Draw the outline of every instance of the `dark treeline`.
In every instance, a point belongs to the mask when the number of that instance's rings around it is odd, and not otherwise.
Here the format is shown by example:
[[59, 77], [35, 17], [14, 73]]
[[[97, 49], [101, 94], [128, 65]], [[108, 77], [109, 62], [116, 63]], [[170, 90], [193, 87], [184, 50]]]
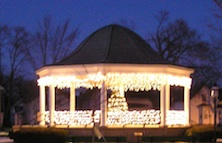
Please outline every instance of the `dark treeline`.
[[71, 29], [69, 19], [60, 25], [53, 25], [53, 21], [51, 17], [47, 16], [42, 21], [38, 23], [38, 28], [34, 31], [31, 32], [26, 30], [25, 27], [10, 27], [6, 25], [0, 25], [0, 85], [4, 87], [2, 102], [1, 109], [4, 114], [4, 126], [10, 126], [11, 124], [10, 114], [12, 112], [10, 107], [18, 101], [22, 99], [25, 103], [37, 96], [37, 88], [36, 81], [35, 70], [45, 65], [54, 63], [60, 60], [68, 54], [74, 49], [74, 43], [78, 34], [78, 28], [72, 28]]

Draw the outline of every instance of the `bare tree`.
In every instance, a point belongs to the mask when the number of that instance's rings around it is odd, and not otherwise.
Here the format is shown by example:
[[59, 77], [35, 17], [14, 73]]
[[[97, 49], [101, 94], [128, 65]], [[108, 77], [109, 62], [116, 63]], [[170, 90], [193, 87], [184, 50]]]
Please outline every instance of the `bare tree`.
[[4, 56], [3, 52], [5, 49], [6, 45], [7, 45], [10, 33], [8, 26], [4, 25], [0, 25], [0, 85], [2, 84], [3, 72], [3, 62], [2, 64], [3, 54]]
[[195, 71], [193, 75], [192, 74], [193, 83], [193, 87], [196, 86], [196, 89], [194, 87], [194, 90], [198, 89], [202, 88], [203, 85], [210, 86], [211, 86], [217, 81], [220, 76], [218, 74], [216, 69], [215, 68], [215, 63], [211, 61], [213, 61], [217, 58], [217, 54], [214, 49], [215, 48], [212, 48], [210, 44], [206, 42], [202, 42], [195, 48], [187, 53], [191, 56], [185, 60], [189, 63], [186, 65], [190, 65], [191, 67], [195, 68]]
[[[161, 56], [175, 64], [181, 64], [185, 66], [194, 68], [196, 70], [192, 76], [193, 80], [193, 89], [195, 90], [204, 85], [210, 85], [214, 83], [216, 78], [218, 77], [216, 73], [214, 68], [214, 64], [211, 62], [215, 60], [214, 58], [216, 54], [209, 43], [205, 41], [201, 40], [200, 36], [195, 29], [193, 29], [182, 19], [177, 19], [173, 22], [169, 21], [169, 13], [163, 10], [156, 18], [159, 24], [158, 23], [157, 29], [154, 34], [151, 35], [148, 41], [151, 43], [154, 48]], [[211, 55], [212, 59], [209, 58], [209, 55]]]
[[157, 20], [158, 20], [159, 24], [155, 33], [151, 35], [151, 37], [149, 40], [159, 54], [166, 59], [174, 63], [180, 63], [182, 59], [188, 51], [195, 47], [199, 44], [200, 40], [200, 38], [196, 31], [190, 28], [187, 23], [183, 20], [182, 19], [178, 19], [173, 22], [168, 22], [168, 15], [170, 15], [166, 12], [164, 11], [160, 13], [160, 16], [156, 16]]
[[48, 64], [51, 64], [57, 62], [69, 54], [73, 48], [74, 44], [74, 40], [75, 41], [78, 34], [78, 28], [71, 30], [70, 29], [69, 24], [70, 26], [70, 22], [69, 20], [65, 21], [62, 25], [54, 26], [51, 17], [48, 16], [43, 19], [43, 21], [39, 23], [39, 28], [33, 36], [33, 47], [30, 52], [30, 60], [34, 70]]
[[222, 78], [222, 57], [221, 59], [222, 53], [221, 55], [222, 49], [222, 13], [222, 1], [220, 0], [214, 0], [215, 6], [213, 13], [212, 13], [213, 15], [209, 21], [208, 24], [208, 29], [209, 27], [211, 31], [210, 35], [211, 39], [211, 44], [212, 46], [211, 51], [208, 55], [209, 60], [211, 63], [213, 70], [214, 68], [214, 73], [213, 73], [217, 78], [215, 81], [215, 83], [217, 83], [221, 85], [220, 83]]
[[24, 77], [24, 72], [22, 71], [26, 68], [23, 66], [22, 66], [27, 59], [27, 54], [29, 42], [28, 34], [24, 28], [20, 27], [16, 27], [11, 30], [9, 42], [7, 46], [7, 49], [9, 57], [9, 65], [8, 69], [9, 69], [7, 77], [5, 80], [5, 87], [6, 91], [5, 102], [6, 102], [4, 120], [4, 125], [9, 126], [10, 126], [10, 113], [11, 107], [15, 98], [20, 96], [18, 92], [17, 91], [16, 81], [22, 77]]
[[214, 0], [214, 1], [219, 8], [222, 9], [222, 1], [220, 0]]
[[10, 39], [8, 48], [10, 61], [10, 73], [14, 74], [15, 76], [21, 67], [19, 66], [26, 61], [24, 60], [27, 60], [27, 53], [29, 50], [29, 36], [27, 31], [22, 27], [17, 27], [12, 30], [11, 38]]

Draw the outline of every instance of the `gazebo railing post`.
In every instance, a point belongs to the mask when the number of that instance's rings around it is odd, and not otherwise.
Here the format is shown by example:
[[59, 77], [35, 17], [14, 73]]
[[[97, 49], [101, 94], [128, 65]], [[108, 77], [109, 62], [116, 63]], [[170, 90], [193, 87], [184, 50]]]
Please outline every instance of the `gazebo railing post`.
[[52, 126], [54, 126], [54, 121], [55, 107], [55, 89], [54, 85], [50, 85], [49, 88], [49, 117], [50, 121], [49, 125]]
[[190, 125], [190, 91], [188, 90], [191, 90], [187, 87], [184, 87], [184, 110], [187, 118], [186, 119], [186, 125]]
[[71, 83], [70, 88], [70, 112], [75, 111], [75, 99], [76, 101], [75, 96], [75, 87], [74, 83]]
[[160, 102], [161, 106], [160, 104], [161, 119], [161, 124], [162, 126], [166, 126], [167, 125], [166, 121], [167, 115], [167, 111], [171, 110], [170, 109], [170, 86], [167, 82], [166, 84], [161, 86], [160, 97]]
[[161, 85], [160, 98], [160, 106], [161, 120], [161, 126], [165, 126], [166, 124], [165, 120], [166, 116], [166, 107], [165, 103], [166, 105], [165, 100], [165, 85]]
[[100, 126], [106, 126], [107, 114], [107, 92], [105, 82], [104, 80], [102, 83], [102, 86], [100, 92], [100, 105], [101, 115], [101, 119], [100, 124], [101, 122]]

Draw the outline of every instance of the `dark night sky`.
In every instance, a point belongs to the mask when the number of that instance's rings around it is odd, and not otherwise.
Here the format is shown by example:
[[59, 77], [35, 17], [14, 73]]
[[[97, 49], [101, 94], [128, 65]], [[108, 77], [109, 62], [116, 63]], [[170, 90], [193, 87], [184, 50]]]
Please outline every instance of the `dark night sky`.
[[[30, 31], [35, 31], [38, 25], [38, 22], [42, 21], [44, 17], [48, 15], [52, 17], [55, 25], [63, 23], [68, 19], [69, 19], [71, 23], [70, 27], [73, 28], [79, 27], [79, 33], [78, 38], [73, 49], [77, 47], [83, 40], [93, 32], [100, 28], [110, 24], [119, 24], [128, 26], [133, 25], [133, 31], [140, 35], [143, 39], [147, 39], [149, 34], [155, 31], [157, 26], [157, 22], [153, 16], [156, 15], [161, 11], [168, 11], [170, 15], [170, 20], [181, 18], [188, 22], [189, 26], [197, 30], [201, 34], [204, 39], [207, 39], [210, 32], [206, 25], [211, 21], [212, 14], [217, 7], [213, 0], [0, 0], [0, 24], [5, 24], [9, 26], [23, 26]], [[6, 59], [4, 57], [3, 64], [7, 65]]]
[[0, 24], [6, 24], [12, 26], [23, 26], [30, 30], [37, 28], [37, 22], [42, 20], [44, 16], [49, 15], [53, 18], [56, 23], [63, 22], [68, 19], [70, 19], [73, 28], [79, 26], [79, 30], [80, 34], [78, 38], [77, 45], [85, 38], [90, 34], [96, 30], [106, 25], [114, 23], [119, 23], [124, 25], [124, 23], [131, 23], [135, 27], [133, 30], [145, 39], [149, 35], [147, 34], [154, 30], [157, 23], [156, 22], [153, 15], [158, 14], [159, 11], [164, 10], [169, 11], [171, 19], [182, 18], [193, 28], [198, 30], [201, 35], [206, 38], [208, 34], [208, 31], [206, 27], [207, 21], [212, 17], [212, 13], [216, 6], [215, 5], [212, 0], [0, 0]]

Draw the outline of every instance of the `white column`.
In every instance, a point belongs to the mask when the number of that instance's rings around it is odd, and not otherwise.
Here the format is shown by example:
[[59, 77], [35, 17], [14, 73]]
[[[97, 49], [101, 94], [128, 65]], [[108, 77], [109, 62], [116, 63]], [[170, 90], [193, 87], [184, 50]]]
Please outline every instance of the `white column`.
[[44, 126], [45, 124], [45, 86], [41, 85], [40, 84], [40, 88], [39, 103], [39, 109], [40, 109], [38, 117], [40, 120], [39, 124], [40, 126]]
[[165, 86], [165, 94], [166, 98], [165, 96], [166, 108], [166, 112], [170, 110], [170, 103], [171, 105], [170, 100], [170, 85], [167, 83]]
[[188, 87], [184, 87], [184, 110], [187, 117], [186, 122], [187, 125], [191, 124], [190, 123], [190, 89]]
[[54, 126], [54, 119], [55, 105], [55, 89], [54, 85], [50, 85], [49, 88], [49, 115], [50, 113], [49, 117], [50, 121], [49, 126]]
[[107, 114], [107, 92], [106, 88], [105, 81], [103, 81], [102, 86], [100, 92], [100, 103], [101, 117], [101, 121], [100, 125], [102, 126], [106, 126]]
[[167, 83], [165, 86], [165, 104], [166, 102], [165, 107], [166, 105], [165, 111], [166, 109], [165, 113], [166, 111], [165, 122], [166, 127], [167, 125], [167, 121], [166, 121], [168, 114], [169, 109], [170, 111], [170, 103], [171, 105], [170, 100], [170, 85]]
[[161, 125], [163, 126], [167, 125], [165, 124], [166, 112], [165, 97], [165, 85], [163, 85], [161, 86], [160, 97], [160, 105], [161, 119]]
[[160, 104], [161, 120], [161, 124], [162, 126], [166, 126], [166, 121], [167, 111], [170, 110], [170, 88], [169, 84], [165, 84], [167, 85], [163, 85], [161, 86], [160, 97]]
[[70, 111], [75, 111], [75, 101], [76, 103], [75, 98], [75, 87], [73, 83], [71, 83], [70, 90]]

